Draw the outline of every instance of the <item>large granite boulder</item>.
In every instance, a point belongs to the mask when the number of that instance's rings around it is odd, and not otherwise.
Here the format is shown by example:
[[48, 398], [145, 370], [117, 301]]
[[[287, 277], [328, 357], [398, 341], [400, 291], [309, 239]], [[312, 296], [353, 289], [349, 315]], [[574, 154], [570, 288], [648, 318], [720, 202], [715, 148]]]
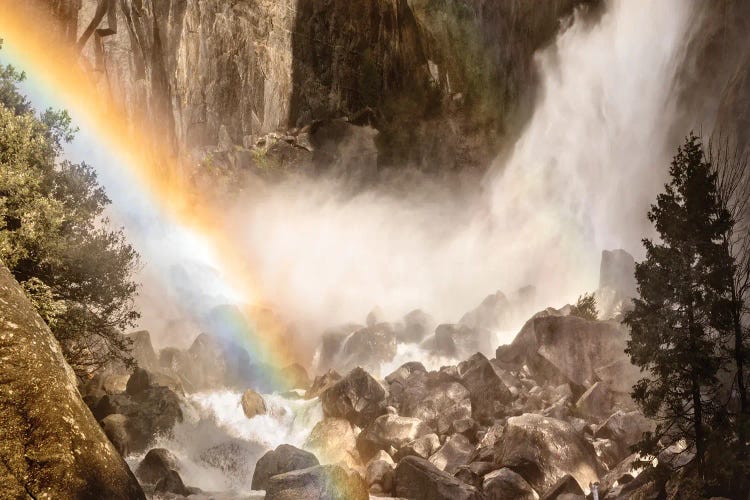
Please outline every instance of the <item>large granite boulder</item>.
[[278, 446], [275, 450], [269, 451], [260, 458], [256, 465], [252, 480], [251, 486], [253, 490], [262, 490], [266, 489], [270, 478], [276, 475], [307, 468], [319, 465], [318, 459], [313, 454], [290, 445], [283, 444]]
[[621, 249], [611, 251], [603, 250], [600, 266], [600, 273], [599, 288], [610, 288], [616, 291], [625, 297], [638, 297], [637, 284], [635, 277], [635, 261], [632, 255]]
[[539, 500], [539, 495], [523, 477], [509, 468], [503, 468], [489, 472], [483, 477], [483, 491], [486, 499], [509, 500]]
[[502, 346], [497, 349], [496, 356], [499, 361], [520, 366], [526, 364], [536, 381], [554, 384], [568, 383], [577, 390], [579, 394], [597, 381], [596, 370], [617, 361], [627, 360], [625, 352], [626, 342], [629, 335], [625, 327], [615, 321], [593, 321], [574, 316], [538, 315], [527, 322], [512, 343], [508, 346]]
[[315, 377], [315, 378], [311, 385], [307, 390], [305, 394], [305, 399], [312, 399], [319, 396], [323, 392], [332, 386], [342, 378], [340, 374], [335, 369], [331, 369], [323, 375]]
[[352, 466], [360, 462], [360, 458], [357, 449], [357, 442], [354, 430], [349, 421], [345, 419], [329, 417], [322, 420], [315, 425], [305, 443], [305, 448], [312, 450], [325, 462], [332, 463], [343, 463]]
[[630, 412], [622, 411], [618, 411], [613, 414], [604, 422], [596, 428], [594, 434], [597, 438], [610, 440], [617, 444], [619, 453], [617, 458], [621, 459], [628, 455], [630, 446], [634, 445], [641, 440], [645, 432], [655, 431], [656, 422], [647, 418], [639, 411], [635, 410]]
[[483, 354], [477, 353], [457, 366], [461, 384], [469, 390], [472, 407], [472, 415], [475, 420], [483, 424], [492, 424], [495, 418], [503, 416], [505, 407], [513, 398], [511, 392], [497, 373], [495, 368]]
[[439, 469], [428, 461], [414, 456], [409, 456], [400, 461], [395, 470], [395, 487], [394, 492], [396, 497], [418, 500], [479, 500], [483, 497], [478, 489], [459, 480], [452, 475]]
[[511, 307], [509, 301], [502, 292], [498, 291], [494, 294], [488, 295], [481, 304], [471, 311], [468, 312], [460, 319], [459, 324], [474, 329], [482, 329], [494, 331], [505, 329], [511, 319], [510, 314]]
[[456, 420], [471, 417], [472, 409], [469, 390], [465, 387], [448, 376], [437, 372], [425, 373], [417, 370], [409, 376], [403, 385], [403, 390], [397, 395], [393, 395], [394, 403], [399, 407], [399, 414], [420, 419], [434, 432], [442, 435], [447, 434]]
[[324, 416], [344, 418], [360, 427], [364, 427], [385, 411], [381, 407], [381, 403], [385, 398], [386, 394], [385, 390], [371, 375], [361, 368], [357, 367], [343, 378], [320, 395]]
[[359, 366], [377, 373], [383, 362], [391, 361], [396, 356], [396, 335], [393, 327], [388, 323], [379, 323], [361, 329], [353, 333], [346, 341], [340, 354], [342, 366], [348, 368]]
[[155, 372], [159, 370], [160, 366], [159, 359], [153, 347], [151, 340], [150, 334], [146, 329], [127, 334], [127, 338], [132, 341], [131, 348], [131, 354], [134, 360], [137, 362], [138, 366], [150, 372]]
[[334, 500], [369, 500], [367, 485], [359, 474], [336, 465], [319, 465], [303, 469], [275, 475], [268, 480], [266, 487], [266, 500], [317, 500], [321, 499]]
[[2, 376], [0, 381], [0, 485], [7, 498], [73, 498], [144, 499], [144, 495], [134, 476], [80, 397], [74, 373], [64, 360], [60, 346], [8, 270], [0, 264], [0, 358], [2, 362]]
[[155, 448], [150, 450], [139, 464], [135, 472], [136, 477], [143, 483], [151, 484], [155, 484], [168, 475], [168, 472], [178, 468], [177, 459], [169, 450], [162, 448]]
[[477, 352], [481, 352], [486, 353], [492, 351], [492, 333], [488, 330], [484, 328], [474, 328], [463, 325], [447, 324], [441, 324], [435, 329], [433, 349], [439, 355], [463, 359]]
[[461, 434], [455, 434], [447, 438], [445, 442], [441, 448], [429, 458], [429, 462], [441, 470], [454, 474], [460, 466], [466, 465], [474, 451], [474, 447], [468, 439]]
[[508, 418], [502, 437], [495, 445], [494, 461], [502, 467], [506, 467], [518, 473], [538, 492], [546, 492], [567, 474], [573, 476], [585, 491], [589, 484], [597, 481], [602, 472], [593, 448], [569, 423], [535, 414], [525, 414], [520, 416]]
[[429, 433], [430, 429], [418, 418], [400, 416], [391, 414], [386, 414], [377, 418], [357, 436], [357, 447], [363, 461], [368, 461], [380, 450], [387, 450], [391, 448], [398, 450], [407, 444]]

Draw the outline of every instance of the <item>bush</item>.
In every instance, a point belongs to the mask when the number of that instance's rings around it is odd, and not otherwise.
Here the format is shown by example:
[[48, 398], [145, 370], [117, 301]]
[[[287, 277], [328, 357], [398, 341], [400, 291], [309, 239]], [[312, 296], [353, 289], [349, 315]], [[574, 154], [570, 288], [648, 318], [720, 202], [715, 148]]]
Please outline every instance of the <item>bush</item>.
[[585, 319], [594, 320], [598, 319], [598, 313], [596, 299], [593, 293], [586, 293], [578, 297], [576, 304], [571, 308], [571, 315], [577, 316]]

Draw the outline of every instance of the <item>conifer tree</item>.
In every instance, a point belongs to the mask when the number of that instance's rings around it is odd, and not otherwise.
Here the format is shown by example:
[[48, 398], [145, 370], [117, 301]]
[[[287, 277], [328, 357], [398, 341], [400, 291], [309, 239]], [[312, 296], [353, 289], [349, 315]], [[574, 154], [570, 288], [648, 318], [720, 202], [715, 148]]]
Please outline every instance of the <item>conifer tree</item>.
[[632, 331], [627, 350], [632, 362], [648, 373], [634, 388], [633, 397], [646, 415], [659, 421], [656, 432], [647, 434], [640, 446], [642, 452], [657, 453], [661, 444], [666, 445], [683, 438], [695, 449], [697, 467], [702, 477], [709, 429], [708, 424], [716, 408], [716, 396], [719, 389], [718, 375], [723, 359], [719, 346], [722, 334], [717, 328], [715, 311], [728, 292], [732, 276], [732, 260], [727, 254], [722, 238], [732, 225], [731, 216], [721, 203], [717, 191], [717, 175], [706, 160], [699, 139], [691, 133], [673, 159], [670, 169], [670, 180], [647, 215], [660, 236], [660, 241], [644, 240], [646, 260], [635, 266], [640, 297], [634, 300], [634, 309], [626, 317], [625, 321]]

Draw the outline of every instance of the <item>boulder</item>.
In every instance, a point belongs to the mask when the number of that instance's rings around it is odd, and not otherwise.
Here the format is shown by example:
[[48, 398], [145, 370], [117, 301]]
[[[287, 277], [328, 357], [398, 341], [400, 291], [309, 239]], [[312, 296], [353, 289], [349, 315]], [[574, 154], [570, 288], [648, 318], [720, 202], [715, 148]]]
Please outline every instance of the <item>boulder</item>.
[[283, 444], [278, 446], [275, 450], [269, 451], [258, 460], [252, 479], [251, 488], [254, 490], [266, 490], [269, 484], [269, 479], [274, 476], [298, 470], [305, 469], [319, 465], [318, 459], [313, 454], [290, 445]]
[[483, 328], [472, 328], [464, 325], [446, 324], [441, 324], [436, 328], [434, 338], [434, 351], [439, 355], [457, 358], [465, 358], [477, 352], [491, 352], [492, 348], [492, 335], [490, 331]]
[[65, 361], [58, 342], [8, 270], [0, 264], [0, 357], [2, 363], [0, 387], [0, 482], [5, 498], [78, 498], [145, 499], [144, 495], [135, 477], [85, 405], [78, 391], [75, 374]]
[[322, 420], [314, 426], [305, 444], [305, 448], [312, 450], [326, 462], [331, 463], [345, 463], [351, 467], [359, 463], [359, 454], [357, 450], [357, 443], [356, 436], [351, 424], [346, 419], [329, 417]]
[[333, 368], [338, 359], [345, 340], [354, 332], [363, 328], [362, 325], [354, 324], [344, 324], [324, 331], [321, 337], [321, 343], [317, 353], [318, 360], [316, 366], [316, 370], [325, 370]]
[[152, 385], [150, 373], [141, 368], [135, 368], [126, 385], [126, 394], [137, 399], [141, 399]]
[[566, 422], [534, 414], [526, 414], [508, 419], [501, 439], [496, 443], [494, 460], [498, 465], [512, 469], [526, 479], [536, 491], [546, 492], [567, 474], [573, 476], [584, 489], [591, 483], [598, 481], [601, 470], [593, 447], [580, 436], [571, 425]]
[[611, 251], [603, 250], [600, 266], [600, 271], [599, 288], [610, 288], [620, 293], [626, 297], [638, 297], [637, 284], [635, 277], [635, 260], [630, 254], [621, 249]]
[[398, 461], [407, 456], [417, 456], [421, 458], [426, 459], [435, 453], [440, 447], [440, 440], [437, 434], [431, 433], [418, 438], [399, 449], [395, 456], [396, 460]]
[[413, 361], [404, 364], [385, 377], [386, 382], [389, 384], [399, 384], [403, 386], [410, 375], [416, 372], [427, 373], [426, 369], [422, 363]]
[[248, 389], [243, 394], [241, 398], [241, 405], [244, 413], [248, 418], [252, 418], [258, 415], [265, 415], [267, 412], [267, 407], [263, 397], [252, 389]]
[[141, 330], [129, 334], [125, 337], [132, 342], [131, 347], [131, 355], [139, 367], [152, 372], [159, 371], [160, 363], [152, 344], [149, 331]]
[[184, 496], [190, 495], [191, 491], [185, 486], [178, 472], [174, 470], [169, 470], [164, 477], [163, 477], [156, 483], [154, 491], [157, 493], [171, 493]]
[[608, 389], [605, 383], [601, 382], [596, 382], [588, 389], [581, 396], [576, 403], [576, 409], [582, 414], [594, 419], [600, 419], [605, 418], [613, 412], [615, 401], [614, 394]]
[[397, 331], [397, 337], [400, 342], [405, 343], [419, 343], [425, 339], [428, 335], [434, 331], [436, 324], [434, 319], [426, 313], [420, 310], [414, 310], [405, 315], [403, 319], [403, 328]]
[[128, 430], [128, 417], [121, 414], [111, 414], [104, 418], [100, 424], [107, 437], [117, 450], [120, 455], [124, 457], [130, 454], [131, 440], [130, 434]]
[[183, 417], [179, 397], [173, 391], [166, 387], [152, 385], [145, 389], [141, 387], [136, 397], [125, 394], [106, 395], [100, 399], [93, 409], [94, 416], [102, 421], [109, 415], [120, 414], [127, 417], [125, 424], [129, 439], [129, 452], [134, 453], [144, 452], [149, 443], [158, 435], [169, 434], [176, 423], [181, 422]]
[[617, 444], [620, 450], [619, 460], [625, 457], [628, 453], [630, 447], [640, 441], [644, 433], [655, 430], [655, 422], [647, 418], [639, 411], [635, 410], [630, 412], [618, 411], [613, 414], [603, 423], [595, 429], [594, 434], [597, 438], [609, 439]]
[[301, 389], [306, 390], [310, 387], [311, 383], [307, 370], [299, 364], [295, 363], [283, 368], [280, 372], [280, 377], [286, 381], [284, 389], [288, 390], [291, 389]]
[[494, 367], [482, 353], [476, 353], [467, 360], [459, 364], [458, 368], [461, 384], [469, 390], [472, 407], [472, 415], [475, 420], [481, 423], [491, 425], [494, 419], [503, 415], [505, 407], [513, 398], [511, 393], [496, 372]]
[[365, 479], [370, 491], [380, 493], [388, 493], [392, 492], [394, 484], [394, 463], [391, 457], [383, 451], [379, 451], [368, 463], [366, 469]]
[[332, 386], [342, 378], [340, 374], [334, 369], [331, 369], [323, 375], [315, 377], [315, 378], [311, 385], [305, 394], [305, 399], [312, 399], [319, 396], [323, 392]]
[[328, 417], [335, 417], [344, 418], [356, 425], [363, 428], [384, 412], [381, 405], [386, 395], [384, 388], [366, 371], [359, 367], [354, 369], [341, 380], [323, 392], [320, 396], [324, 415]]
[[161, 479], [167, 476], [168, 472], [177, 468], [178, 466], [176, 457], [168, 450], [163, 448], [155, 448], [150, 450], [139, 464], [135, 472], [136, 477], [144, 484], [156, 484]]
[[502, 292], [498, 291], [494, 294], [488, 295], [479, 306], [464, 315], [459, 322], [460, 325], [475, 329], [483, 329], [491, 331], [503, 330], [506, 329], [510, 320], [510, 305], [508, 300]]
[[368, 488], [364, 481], [356, 472], [352, 472], [336, 465], [319, 465], [312, 467], [275, 475], [268, 480], [266, 487], [266, 500], [317, 500], [321, 499], [336, 500], [369, 500]]
[[410, 375], [404, 384], [402, 392], [396, 396], [394, 402], [397, 406], [401, 415], [418, 418], [424, 422], [432, 431], [442, 435], [448, 433], [454, 421], [471, 417], [472, 409], [469, 391], [462, 385], [444, 374], [415, 372]]
[[225, 476], [239, 478], [252, 478], [258, 457], [266, 452], [266, 448], [258, 443], [238, 438], [229, 438], [221, 442], [201, 450], [197, 458], [202, 463], [220, 470]]
[[628, 358], [624, 358], [613, 361], [610, 363], [599, 367], [594, 370], [596, 377], [607, 384], [611, 391], [620, 393], [629, 394], [639, 379], [643, 378], [647, 375], [639, 370], [640, 368], [632, 364]]
[[453, 476], [439, 469], [428, 461], [414, 456], [409, 456], [400, 461], [395, 470], [395, 487], [394, 492], [396, 497], [418, 500], [479, 500], [483, 497], [477, 488], [462, 482]]
[[561, 497], [573, 496], [578, 497], [582, 500], [584, 499], [585, 495], [577, 481], [571, 475], [567, 474], [560, 479], [547, 491], [543, 495], [542, 500], [551, 500], [562, 499]]
[[533, 378], [543, 383], [558, 384], [569, 383], [578, 395], [597, 381], [596, 369], [627, 358], [624, 352], [629, 334], [624, 326], [615, 321], [594, 321], [572, 316], [540, 315], [529, 320], [523, 327], [510, 346], [500, 346], [496, 353], [497, 359], [504, 363], [527, 366]]
[[381, 323], [357, 330], [345, 341], [341, 354], [343, 367], [352, 367], [361, 366], [376, 373], [382, 363], [392, 361], [396, 354], [396, 336], [393, 326], [387, 323]]
[[468, 463], [470, 457], [474, 450], [474, 447], [466, 437], [460, 434], [454, 434], [448, 438], [440, 449], [429, 458], [429, 462], [436, 466], [439, 469], [454, 474], [459, 467]]
[[357, 436], [357, 448], [363, 461], [367, 461], [380, 450], [387, 450], [392, 447], [397, 450], [430, 432], [429, 428], [418, 418], [406, 417], [390, 414], [386, 414], [377, 418]]
[[538, 500], [539, 496], [529, 483], [519, 474], [508, 468], [503, 468], [487, 473], [483, 479], [483, 489], [486, 499], [491, 500]]
[[469, 485], [473, 486], [479, 490], [482, 490], [483, 486], [484, 476], [490, 472], [497, 469], [497, 465], [492, 462], [481, 461], [477, 461], [465, 465], [459, 466], [454, 475], [458, 479]]

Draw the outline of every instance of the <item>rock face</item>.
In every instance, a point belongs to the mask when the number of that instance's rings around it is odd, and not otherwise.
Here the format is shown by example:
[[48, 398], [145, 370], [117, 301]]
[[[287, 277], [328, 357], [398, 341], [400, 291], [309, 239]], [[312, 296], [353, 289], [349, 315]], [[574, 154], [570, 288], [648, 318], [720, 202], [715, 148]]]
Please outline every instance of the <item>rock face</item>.
[[311, 453], [301, 450], [290, 445], [282, 444], [272, 451], [269, 451], [258, 460], [252, 480], [252, 490], [262, 490], [266, 489], [269, 479], [279, 474], [282, 474], [319, 465], [318, 459]]
[[351, 424], [347, 420], [339, 418], [325, 418], [314, 426], [305, 444], [305, 448], [311, 449], [326, 462], [335, 463], [345, 463], [351, 465], [356, 465], [359, 461], [359, 454], [357, 448], [356, 436]]
[[241, 400], [241, 404], [244, 413], [248, 418], [252, 418], [258, 415], [263, 415], [267, 413], [267, 409], [266, 404], [261, 395], [251, 389], [249, 389], [243, 393]]
[[500, 499], [538, 500], [539, 496], [527, 482], [524, 478], [510, 469], [505, 468], [490, 472], [484, 476], [483, 485], [483, 490], [487, 498]]
[[401, 459], [395, 470], [395, 496], [418, 500], [478, 500], [482, 498], [481, 493], [474, 487], [464, 483], [447, 473], [442, 471], [426, 460], [412, 456]]
[[64, 360], [58, 343], [4, 265], [0, 265], [0, 356], [2, 360], [2, 380], [0, 386], [0, 480], [4, 494], [11, 498], [25, 498], [31, 494], [36, 498], [91, 498], [134, 499], [145, 498], [134, 476], [107, 438], [78, 393], [74, 374]]
[[363, 461], [369, 461], [379, 450], [399, 449], [411, 442], [429, 433], [429, 429], [420, 419], [387, 414], [378, 417], [357, 436], [357, 446]]
[[232, 147], [244, 148], [270, 132], [304, 126], [332, 118], [347, 117], [353, 123], [374, 125], [380, 133], [378, 163], [393, 164], [412, 162], [426, 168], [438, 164], [450, 169], [465, 163], [476, 165], [493, 158], [498, 138], [516, 115], [525, 115], [524, 102], [534, 81], [533, 52], [555, 36], [561, 19], [586, 0], [562, 0], [553, 2], [515, 0], [491, 5], [453, 0], [434, 6], [424, 0], [282, 0], [247, 0], [229, 3], [222, 0], [192, 0], [166, 3], [160, 0], [127, 0], [109, 3], [111, 15], [92, 25], [98, 0], [46, 0], [68, 41], [73, 44], [89, 27], [101, 29], [82, 41], [84, 56], [111, 93], [120, 97], [131, 114], [143, 114], [163, 132], [176, 150], [210, 150], [231, 156], [235, 164], [242, 155]]
[[316, 500], [320, 499], [339, 500], [368, 500], [369, 496], [366, 484], [359, 474], [350, 472], [339, 466], [333, 465], [324, 465], [307, 468], [273, 476], [268, 482], [265, 495], [266, 500]]
[[404, 382], [401, 392], [392, 396], [398, 406], [400, 415], [417, 418], [423, 421], [431, 430], [441, 434], [446, 434], [456, 420], [471, 417], [472, 408], [469, 391], [461, 384], [439, 373], [426, 373], [419, 371], [414, 371]]
[[472, 406], [472, 415], [475, 420], [482, 423], [491, 424], [495, 418], [503, 415], [505, 405], [513, 398], [509, 390], [496, 371], [494, 367], [483, 354], [477, 353], [466, 361], [459, 364], [458, 369], [462, 385], [469, 390]]
[[495, 462], [502, 467], [506, 467], [520, 474], [536, 491], [544, 493], [567, 474], [573, 476], [584, 489], [588, 489], [588, 484], [596, 482], [601, 471], [593, 447], [588, 443], [566, 422], [533, 414], [525, 414], [520, 416], [509, 418], [502, 437], [495, 447]]

